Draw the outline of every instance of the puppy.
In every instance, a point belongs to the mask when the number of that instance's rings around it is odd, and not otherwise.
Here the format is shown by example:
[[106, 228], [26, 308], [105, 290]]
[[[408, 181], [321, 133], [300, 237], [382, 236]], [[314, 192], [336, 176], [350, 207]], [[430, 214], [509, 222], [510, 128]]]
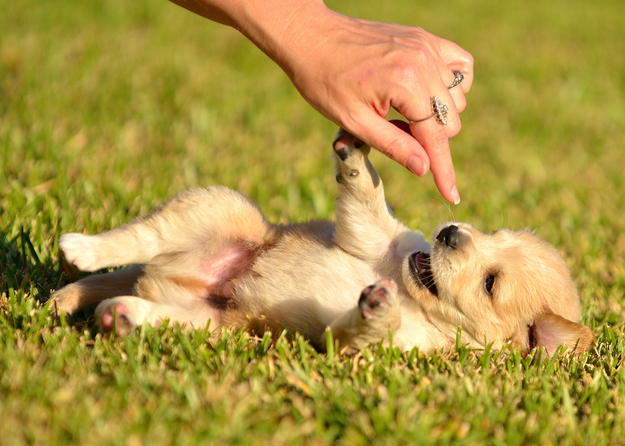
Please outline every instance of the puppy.
[[420, 232], [411, 231], [396, 219], [385, 201], [382, 182], [368, 159], [369, 148], [341, 130], [334, 144], [339, 194], [336, 223], [317, 221], [283, 226], [270, 224], [254, 204], [238, 193], [223, 187], [190, 190], [175, 197], [150, 214], [127, 225], [98, 235], [64, 234], [58, 242], [65, 260], [84, 272], [110, 267], [132, 265], [106, 274], [93, 275], [61, 289], [51, 297], [58, 310], [71, 313], [93, 306], [100, 330], [125, 334], [140, 324], [161, 325], [163, 318], [192, 328], [233, 326], [301, 332], [319, 349], [323, 350], [327, 328], [344, 350], [353, 351], [372, 343], [387, 342], [392, 332], [392, 343], [405, 351], [417, 347], [423, 352], [452, 347], [461, 328], [461, 341], [471, 348], [483, 349], [489, 342], [497, 349], [510, 342], [526, 352], [541, 346], [551, 355], [562, 345], [578, 352], [586, 351], [595, 343], [591, 329], [579, 324], [581, 304], [569, 271], [556, 249], [529, 232], [503, 229], [487, 235], [466, 223], [446, 222], [435, 228], [431, 247]]

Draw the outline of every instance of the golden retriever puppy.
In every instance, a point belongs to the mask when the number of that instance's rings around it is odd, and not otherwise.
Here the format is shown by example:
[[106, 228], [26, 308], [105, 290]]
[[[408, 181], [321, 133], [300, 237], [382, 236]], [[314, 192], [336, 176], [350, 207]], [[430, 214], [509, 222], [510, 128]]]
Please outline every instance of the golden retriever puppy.
[[368, 159], [369, 148], [341, 130], [334, 144], [339, 194], [336, 223], [317, 221], [283, 226], [270, 224], [254, 204], [238, 193], [223, 187], [190, 190], [175, 197], [150, 214], [127, 225], [98, 235], [64, 234], [58, 242], [65, 260], [84, 272], [125, 265], [132, 265], [106, 274], [93, 275], [61, 289], [51, 299], [60, 311], [73, 312], [96, 305], [96, 320], [102, 331], [124, 334], [141, 324], [159, 325], [165, 318], [188, 327], [254, 326], [258, 330], [283, 328], [304, 334], [319, 350], [324, 348], [327, 328], [345, 350], [356, 350], [372, 343], [386, 342], [392, 332], [393, 344], [407, 351], [417, 346], [422, 352], [453, 347], [460, 326], [462, 342], [473, 348], [483, 348], [490, 342], [497, 349], [510, 342], [525, 351], [542, 346], [552, 355], [560, 345], [586, 352], [595, 342], [591, 329], [579, 324], [581, 305], [567, 267], [555, 248], [529, 232], [503, 229], [487, 236], [467, 223], [447, 222], [436, 227], [431, 246], [420, 232], [411, 231], [394, 217], [386, 202], [381, 181]]

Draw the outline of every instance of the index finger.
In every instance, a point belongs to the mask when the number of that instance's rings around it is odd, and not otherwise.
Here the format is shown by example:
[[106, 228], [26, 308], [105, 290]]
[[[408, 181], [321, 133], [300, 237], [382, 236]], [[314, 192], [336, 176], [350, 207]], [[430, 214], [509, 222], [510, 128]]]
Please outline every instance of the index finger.
[[412, 122], [410, 125], [410, 131], [421, 144], [428, 155], [430, 166], [434, 179], [437, 188], [443, 197], [450, 202], [456, 204], [460, 204], [460, 198], [456, 183], [456, 177], [450, 150], [448, 136], [443, 125], [440, 124], [433, 118], [420, 122]]

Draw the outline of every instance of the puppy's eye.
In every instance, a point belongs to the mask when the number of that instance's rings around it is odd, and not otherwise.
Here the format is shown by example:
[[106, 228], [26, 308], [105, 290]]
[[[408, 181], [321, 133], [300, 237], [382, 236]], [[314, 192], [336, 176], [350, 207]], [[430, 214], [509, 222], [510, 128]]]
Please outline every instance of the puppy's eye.
[[485, 279], [484, 286], [487, 293], [492, 296], [493, 292], [493, 288], [495, 283], [495, 276], [493, 275], [487, 275]]

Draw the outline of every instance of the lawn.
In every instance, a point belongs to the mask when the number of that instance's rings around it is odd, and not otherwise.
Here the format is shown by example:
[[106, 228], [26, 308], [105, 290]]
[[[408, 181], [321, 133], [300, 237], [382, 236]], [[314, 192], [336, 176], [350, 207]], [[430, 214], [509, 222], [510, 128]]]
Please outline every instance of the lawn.
[[329, 0], [328, 6], [350, 15], [422, 26], [461, 45], [474, 55], [476, 78], [463, 119], [463, 130], [451, 143], [462, 201], [459, 206], [446, 205], [434, 187], [431, 174], [420, 180], [377, 153], [372, 160], [386, 184], [387, 198], [400, 220], [429, 234], [442, 219], [465, 220], [487, 232], [503, 226], [532, 229], [559, 249], [572, 271], [584, 305], [584, 321], [598, 336], [595, 350], [576, 358], [563, 353], [549, 359], [537, 352], [524, 359], [518, 351], [472, 352], [461, 346], [429, 355], [375, 347], [352, 357], [316, 353], [300, 336], [256, 339], [244, 333], [228, 333], [212, 343], [205, 332], [182, 332], [178, 327], [142, 328], [124, 340], [97, 335], [91, 312], [57, 320], [41, 304], [68, 280], [61, 270], [56, 243], [63, 232], [94, 233], [112, 228], [146, 213], [168, 196], [192, 187], [223, 184], [252, 197], [274, 223], [334, 216], [335, 188], [330, 144], [336, 129], [303, 101], [285, 75], [236, 31], [208, 22], [168, 2], [108, 0], [104, 2], [0, 0], [0, 305], [0, 442], [4, 445], [39, 444], [453, 444], [616, 444], [625, 442], [625, 335], [624, 331], [625, 253], [625, 32], [622, 0], [526, 2], [450, 1], [424, 4], [409, 1]]

